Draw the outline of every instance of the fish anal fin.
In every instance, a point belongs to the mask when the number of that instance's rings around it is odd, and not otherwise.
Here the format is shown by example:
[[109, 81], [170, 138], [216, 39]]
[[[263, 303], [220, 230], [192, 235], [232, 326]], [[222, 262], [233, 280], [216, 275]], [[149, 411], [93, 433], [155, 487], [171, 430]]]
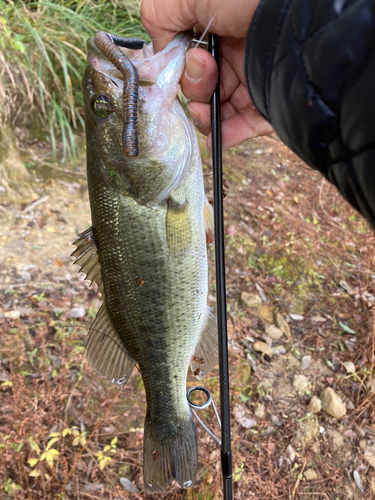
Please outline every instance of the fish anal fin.
[[91, 366], [97, 373], [118, 386], [122, 386], [127, 382], [131, 375], [135, 363], [124, 347], [121, 339], [116, 331], [110, 318], [104, 301], [96, 316], [95, 320], [89, 330], [87, 348], [87, 355]]
[[194, 375], [201, 380], [218, 364], [218, 343], [217, 320], [212, 312], [211, 308], [207, 306], [206, 314], [205, 315], [199, 340], [196, 346], [190, 362], [190, 367]]
[[183, 251], [188, 249], [191, 238], [191, 227], [189, 217], [189, 204], [187, 200], [179, 204], [170, 197], [167, 200], [166, 229], [166, 236], [169, 249], [173, 252]]
[[206, 244], [208, 245], [213, 243], [214, 241], [214, 214], [212, 205], [208, 201], [207, 197], [205, 197], [203, 209], [203, 218], [206, 237]]
[[82, 272], [86, 274], [86, 279], [90, 281], [90, 286], [94, 281], [98, 286], [99, 292], [103, 292], [102, 287], [102, 279], [97, 246], [92, 226], [82, 233], [79, 236], [73, 243], [77, 248], [72, 252], [71, 256], [75, 257], [74, 263], [80, 266], [79, 272]]
[[152, 421], [149, 414], [147, 412], [144, 428], [144, 455], [143, 459], [144, 475], [144, 484], [147, 494], [164, 492], [169, 484], [175, 479], [181, 487], [186, 489], [192, 487], [196, 480], [198, 461], [196, 435], [195, 426], [190, 411], [185, 421], [176, 426], [173, 433], [163, 434]]

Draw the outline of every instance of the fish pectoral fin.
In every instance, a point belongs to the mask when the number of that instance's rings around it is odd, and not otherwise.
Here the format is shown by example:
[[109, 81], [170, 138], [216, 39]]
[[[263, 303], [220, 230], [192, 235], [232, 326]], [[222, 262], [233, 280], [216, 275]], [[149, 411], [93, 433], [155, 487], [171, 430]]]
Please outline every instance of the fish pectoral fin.
[[166, 428], [165, 421], [170, 416], [166, 413], [161, 430], [153, 421], [149, 413], [147, 411], [144, 427], [144, 452], [143, 461], [145, 490], [149, 494], [160, 492], [164, 492], [169, 484], [175, 479], [182, 488], [189, 488], [193, 486], [196, 479], [198, 464], [196, 433], [193, 419], [189, 410], [189, 414], [186, 416], [186, 420], [171, 425], [168, 433], [164, 432]]
[[166, 229], [166, 234], [168, 246], [171, 251], [179, 251], [188, 249], [191, 239], [191, 227], [189, 217], [189, 204], [187, 200], [182, 203], [178, 203], [170, 197], [167, 200]]
[[213, 243], [214, 241], [214, 214], [212, 205], [208, 201], [207, 197], [205, 197], [203, 211], [203, 218], [206, 237], [206, 244], [208, 245]]
[[194, 375], [201, 380], [218, 364], [218, 341], [217, 320], [209, 306], [207, 306], [206, 314], [203, 323], [199, 341], [196, 346], [190, 363], [190, 367]]
[[133, 370], [135, 363], [124, 347], [121, 339], [114, 327], [108, 313], [105, 301], [104, 301], [96, 316], [95, 320], [89, 330], [87, 348], [87, 354], [91, 367], [100, 375], [119, 386], [123, 386], [129, 379]]
[[97, 246], [92, 226], [82, 233], [79, 236], [72, 244], [78, 247], [70, 255], [76, 258], [73, 264], [78, 264], [80, 268], [79, 272], [82, 272], [86, 274], [86, 279], [90, 281], [90, 286], [94, 281], [98, 286], [99, 292], [103, 292], [102, 287], [102, 279]]

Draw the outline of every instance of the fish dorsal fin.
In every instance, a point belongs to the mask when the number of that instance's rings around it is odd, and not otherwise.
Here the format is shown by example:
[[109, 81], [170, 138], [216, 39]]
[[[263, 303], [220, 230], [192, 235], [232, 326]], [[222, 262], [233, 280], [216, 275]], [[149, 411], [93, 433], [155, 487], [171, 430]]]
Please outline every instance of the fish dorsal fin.
[[73, 264], [78, 264], [80, 268], [79, 272], [82, 272], [86, 274], [86, 279], [90, 281], [90, 286], [94, 281], [98, 286], [99, 292], [103, 293], [101, 271], [98, 252], [95, 238], [92, 226], [82, 233], [79, 236], [72, 244], [78, 247], [70, 255], [76, 258]]
[[187, 200], [181, 203], [176, 202], [170, 196], [167, 200], [166, 229], [167, 242], [170, 250], [174, 252], [183, 251], [188, 248], [191, 240], [191, 229], [189, 217], [189, 204]]
[[104, 301], [96, 316], [95, 320], [89, 330], [87, 348], [87, 355], [91, 366], [97, 373], [116, 385], [121, 386], [125, 384], [129, 379], [135, 364], [133, 360], [124, 347], [121, 339], [115, 329], [108, 313], [105, 301]]
[[213, 243], [214, 241], [214, 214], [212, 205], [209, 202], [206, 196], [205, 197], [203, 211], [203, 218], [206, 237], [206, 244], [208, 245]]
[[206, 314], [204, 319], [200, 336], [198, 343], [196, 346], [191, 360], [190, 367], [194, 375], [201, 380], [218, 364], [218, 343], [217, 320], [213, 314], [211, 308], [207, 306]]

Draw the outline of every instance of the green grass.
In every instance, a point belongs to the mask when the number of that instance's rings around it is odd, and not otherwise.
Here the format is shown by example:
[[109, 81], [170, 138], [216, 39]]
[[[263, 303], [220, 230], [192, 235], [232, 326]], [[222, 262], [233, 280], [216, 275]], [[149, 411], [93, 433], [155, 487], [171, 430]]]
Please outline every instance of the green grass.
[[33, 137], [43, 140], [47, 136], [55, 153], [60, 148], [62, 161], [76, 158], [76, 134], [84, 128], [81, 88], [81, 81], [85, 67], [85, 41], [99, 30], [103, 30], [129, 37], [137, 36], [144, 37], [145, 33], [140, 23], [138, 0], [82, 0], [73, 2], [68, 0], [46, 1], [22, 1], [0, 0], [0, 99], [3, 104], [0, 109], [0, 122], [13, 128], [17, 126], [28, 129]]

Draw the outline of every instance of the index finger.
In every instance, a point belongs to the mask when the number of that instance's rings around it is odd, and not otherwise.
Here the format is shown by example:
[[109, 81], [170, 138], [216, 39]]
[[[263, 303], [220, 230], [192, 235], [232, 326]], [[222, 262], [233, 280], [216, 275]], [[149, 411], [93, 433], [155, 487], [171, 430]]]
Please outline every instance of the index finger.
[[198, 23], [194, 8], [195, 0], [143, 0], [141, 7], [141, 19], [143, 24], [150, 36], [153, 42], [155, 52], [162, 50], [174, 37], [179, 32], [186, 31], [194, 27]]

